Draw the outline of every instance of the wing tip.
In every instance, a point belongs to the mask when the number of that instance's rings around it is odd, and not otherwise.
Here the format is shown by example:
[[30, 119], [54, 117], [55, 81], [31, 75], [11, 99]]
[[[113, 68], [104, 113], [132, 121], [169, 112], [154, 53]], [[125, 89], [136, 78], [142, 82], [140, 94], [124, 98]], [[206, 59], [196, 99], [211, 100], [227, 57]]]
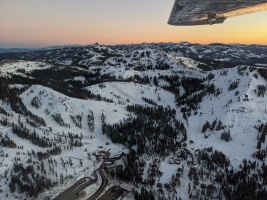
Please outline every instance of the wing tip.
[[225, 18], [217, 18], [213, 23], [209, 23], [208, 20], [208, 19], [201, 20], [189, 21], [185, 21], [175, 22], [171, 20], [170, 19], [167, 23], [170, 25], [175, 26], [190, 26], [205, 25], [221, 24], [227, 19]]

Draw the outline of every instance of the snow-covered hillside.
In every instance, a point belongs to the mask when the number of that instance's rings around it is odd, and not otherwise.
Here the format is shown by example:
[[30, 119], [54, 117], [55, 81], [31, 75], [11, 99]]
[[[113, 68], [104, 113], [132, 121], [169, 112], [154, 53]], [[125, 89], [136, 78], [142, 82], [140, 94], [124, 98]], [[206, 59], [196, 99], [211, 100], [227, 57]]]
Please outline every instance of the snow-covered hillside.
[[[82, 47], [70, 47], [42, 52], [19, 53], [0, 62], [0, 199], [37, 199], [54, 198], [83, 177], [94, 179], [94, 170], [105, 162], [104, 170], [108, 181], [113, 185], [119, 184], [130, 192], [123, 199], [138, 199], [140, 195], [145, 199], [153, 198], [158, 199], [231, 199], [262, 199], [266, 198], [267, 169], [265, 165], [267, 146], [265, 140], [267, 132], [267, 101], [266, 90], [267, 70], [264, 61], [267, 57], [266, 53], [254, 54], [264, 47], [252, 47], [246, 51], [240, 51], [249, 46], [215, 44], [203, 46], [186, 43], [149, 44], [106, 47], [98, 44]], [[226, 60], [233, 62], [230, 52], [233, 47], [246, 56], [261, 57], [262, 65], [253, 65], [245, 60], [239, 60], [241, 64], [236, 64], [230, 68], [217, 67], [213, 68], [210, 63], [187, 55], [187, 51], [195, 52], [199, 55], [215, 52], [212, 57], [221, 49], [220, 57], [215, 56], [213, 61]], [[91, 196], [97, 184], [93, 184], [85, 189], [85, 199]], [[103, 154], [109, 156], [103, 161]], [[178, 46], [182, 51], [177, 50]]]
[[96, 43], [96, 44], [81, 46], [67, 46], [62, 48], [47, 50], [16, 53], [0, 53], [0, 61], [7, 59], [12, 59], [48, 62], [58, 65], [64, 65], [68, 66], [73, 65], [88, 68], [86, 67], [99, 66], [124, 66], [127, 62], [127, 66], [132, 66], [138, 68], [147, 66], [153, 68], [157, 67], [166, 68], [169, 58], [184, 57], [195, 60], [195, 66], [205, 70], [233, 67], [242, 64], [267, 64], [267, 57], [266, 55], [267, 47], [262, 45], [251, 45], [229, 44], [213, 43], [208, 45], [194, 44], [186, 42], [181, 42], [179, 43], [144, 43], [140, 44], [118, 45], [107, 46]]

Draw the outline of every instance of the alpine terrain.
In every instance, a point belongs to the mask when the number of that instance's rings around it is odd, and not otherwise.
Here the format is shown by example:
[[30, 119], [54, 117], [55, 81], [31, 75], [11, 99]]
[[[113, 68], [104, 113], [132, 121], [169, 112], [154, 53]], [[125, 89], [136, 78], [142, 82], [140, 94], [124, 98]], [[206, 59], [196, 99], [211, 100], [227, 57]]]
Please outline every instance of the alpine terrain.
[[235, 199], [264, 200], [267, 196], [267, 142], [265, 141], [267, 133], [267, 46], [213, 43], [209, 45], [192, 44], [187, 42], [179, 43], [150, 43], [108, 46], [97, 44], [82, 46], [69, 46], [53, 49], [12, 53], [0, 53], [0, 199], [61, 199], [66, 200], [79, 199], [123, 200], [203, 199]]

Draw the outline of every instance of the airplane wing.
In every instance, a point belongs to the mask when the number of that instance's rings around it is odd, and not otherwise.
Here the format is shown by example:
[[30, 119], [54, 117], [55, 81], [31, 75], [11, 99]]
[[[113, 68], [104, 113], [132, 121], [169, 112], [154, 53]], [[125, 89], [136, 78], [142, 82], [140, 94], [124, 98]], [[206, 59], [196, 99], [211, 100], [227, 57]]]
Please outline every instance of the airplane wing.
[[169, 20], [167, 24], [180, 26], [193, 25], [219, 24], [224, 22], [228, 18], [252, 13], [262, 11], [267, 11], [267, 0], [207, 0], [175, 0], [175, 1]]

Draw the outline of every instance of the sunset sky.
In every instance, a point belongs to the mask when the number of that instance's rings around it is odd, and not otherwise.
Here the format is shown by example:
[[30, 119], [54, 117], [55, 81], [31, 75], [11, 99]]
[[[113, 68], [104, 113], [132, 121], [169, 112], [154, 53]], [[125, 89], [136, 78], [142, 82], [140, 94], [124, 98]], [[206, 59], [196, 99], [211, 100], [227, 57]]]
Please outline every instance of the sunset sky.
[[72, 0], [0, 0], [0, 48], [15, 47], [42, 47], [55, 45], [79, 44], [83, 45], [95, 43], [108, 44], [138, 43], [147, 42], [175, 42], [186, 41], [194, 43], [210, 43], [214, 42], [229, 43], [258, 44], [267, 44], [267, 12], [262, 12], [228, 19], [221, 25], [212, 25], [185, 27], [170, 26], [167, 23], [174, 1], [175, 0]]

